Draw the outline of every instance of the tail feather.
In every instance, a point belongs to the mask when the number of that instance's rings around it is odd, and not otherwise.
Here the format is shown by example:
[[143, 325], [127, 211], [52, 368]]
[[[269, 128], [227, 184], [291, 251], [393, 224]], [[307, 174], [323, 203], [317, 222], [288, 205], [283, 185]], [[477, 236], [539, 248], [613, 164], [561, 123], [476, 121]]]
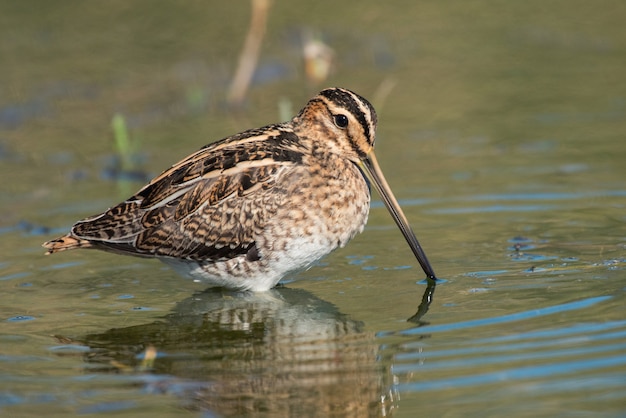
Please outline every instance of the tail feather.
[[69, 234], [58, 238], [44, 243], [42, 246], [47, 249], [46, 255], [52, 254], [57, 252], [79, 248], [88, 248], [93, 246], [88, 240], [80, 239]]

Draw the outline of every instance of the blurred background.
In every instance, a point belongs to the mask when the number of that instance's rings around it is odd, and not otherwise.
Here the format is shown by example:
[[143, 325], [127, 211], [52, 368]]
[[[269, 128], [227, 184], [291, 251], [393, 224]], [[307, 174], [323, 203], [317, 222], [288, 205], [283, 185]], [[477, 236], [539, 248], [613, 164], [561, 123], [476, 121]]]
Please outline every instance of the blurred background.
[[[401, 2], [175, 1], [32, 1], [0, 1], [0, 263], [0, 413], [22, 416], [116, 413], [131, 416], [415, 416], [420, 413], [432, 416], [624, 416], [626, 321], [624, 314], [626, 133], [626, 3], [619, 1], [405, 1]], [[410, 323], [425, 290], [419, 267], [375, 194], [368, 226], [362, 235], [309, 270], [287, 280], [287, 288], [260, 297], [204, 292], [201, 284], [183, 280], [159, 263], [92, 252], [43, 257], [40, 243], [66, 231], [76, 220], [99, 212], [132, 194], [153, 176], [205, 144], [247, 129], [290, 119], [320, 88], [344, 86], [369, 99], [378, 110], [377, 156], [438, 275], [447, 280], [436, 288], [428, 314]]]

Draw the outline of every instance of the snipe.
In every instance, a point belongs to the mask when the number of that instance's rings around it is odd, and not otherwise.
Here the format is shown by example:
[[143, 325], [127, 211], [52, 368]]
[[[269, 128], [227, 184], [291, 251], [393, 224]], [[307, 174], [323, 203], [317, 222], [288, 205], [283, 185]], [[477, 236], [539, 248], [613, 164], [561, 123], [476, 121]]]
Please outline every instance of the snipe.
[[435, 281], [435, 274], [380, 169], [373, 150], [377, 120], [375, 110], [367, 100], [346, 89], [330, 88], [319, 92], [291, 121], [246, 131], [207, 145], [159, 175], [130, 198], [98, 215], [78, 221], [67, 235], [43, 244], [49, 254], [74, 248], [92, 248], [123, 254], [160, 259], [178, 271], [215, 286], [262, 291], [274, 287], [285, 274], [301, 269], [346, 243], [364, 228], [369, 213], [370, 193], [366, 175], [377, 189], [428, 278]]

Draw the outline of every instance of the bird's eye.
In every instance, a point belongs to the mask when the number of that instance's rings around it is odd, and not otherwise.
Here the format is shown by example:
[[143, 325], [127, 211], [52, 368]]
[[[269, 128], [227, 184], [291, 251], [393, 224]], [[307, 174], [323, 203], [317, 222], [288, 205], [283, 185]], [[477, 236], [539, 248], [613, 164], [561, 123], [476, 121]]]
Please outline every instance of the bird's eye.
[[334, 123], [340, 128], [346, 128], [348, 125], [348, 117], [342, 114], [337, 114], [339, 115], [334, 115]]

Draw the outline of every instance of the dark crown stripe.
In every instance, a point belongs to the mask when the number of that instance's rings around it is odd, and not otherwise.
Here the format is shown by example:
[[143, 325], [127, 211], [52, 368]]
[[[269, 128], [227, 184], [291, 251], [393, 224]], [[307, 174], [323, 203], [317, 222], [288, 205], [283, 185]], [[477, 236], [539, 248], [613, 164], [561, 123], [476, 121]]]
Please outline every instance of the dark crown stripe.
[[321, 91], [320, 94], [338, 106], [347, 109], [356, 118], [363, 129], [364, 135], [368, 138], [368, 142], [372, 142], [373, 129], [376, 122], [376, 114], [374, 108], [367, 100], [348, 90], [336, 88], [332, 88]]

